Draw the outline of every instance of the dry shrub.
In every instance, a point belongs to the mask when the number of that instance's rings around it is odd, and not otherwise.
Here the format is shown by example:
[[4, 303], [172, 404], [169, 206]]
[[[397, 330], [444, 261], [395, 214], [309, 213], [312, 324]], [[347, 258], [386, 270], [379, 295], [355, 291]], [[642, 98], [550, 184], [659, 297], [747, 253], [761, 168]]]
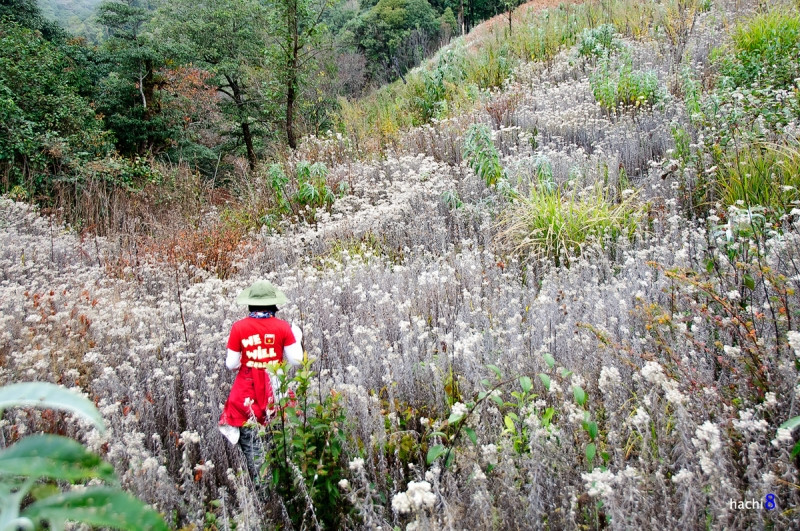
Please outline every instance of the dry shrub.
[[512, 114], [522, 100], [522, 94], [517, 92], [505, 93], [497, 97], [492, 99], [486, 103], [485, 108], [492, 119], [493, 123], [495, 129], [510, 125], [510, 119]]

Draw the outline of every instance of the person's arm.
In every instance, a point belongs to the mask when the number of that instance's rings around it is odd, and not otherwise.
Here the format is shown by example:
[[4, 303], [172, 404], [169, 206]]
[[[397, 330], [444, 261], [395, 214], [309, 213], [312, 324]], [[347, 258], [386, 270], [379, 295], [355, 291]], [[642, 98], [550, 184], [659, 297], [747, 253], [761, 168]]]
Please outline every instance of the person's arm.
[[238, 369], [241, 365], [241, 353], [233, 350], [229, 348], [227, 351], [226, 366], [229, 370], [233, 370]]
[[291, 329], [294, 336], [295, 342], [290, 345], [284, 346], [283, 352], [284, 354], [284, 359], [291, 365], [296, 366], [301, 364], [303, 360], [303, 351], [301, 343], [302, 339], [302, 331], [296, 325], [292, 325]]
[[235, 322], [231, 329], [227, 344], [226, 367], [230, 370], [238, 369], [241, 365], [241, 352], [242, 348], [237, 325]]

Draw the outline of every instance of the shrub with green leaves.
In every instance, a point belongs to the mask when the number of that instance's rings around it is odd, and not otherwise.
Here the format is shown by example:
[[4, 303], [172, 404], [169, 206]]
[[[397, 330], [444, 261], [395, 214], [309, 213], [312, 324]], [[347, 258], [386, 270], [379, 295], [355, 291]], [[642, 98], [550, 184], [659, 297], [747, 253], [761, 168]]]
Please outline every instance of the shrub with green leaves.
[[468, 130], [464, 140], [463, 155], [469, 165], [488, 186], [493, 186], [507, 177], [500, 160], [500, 155], [493, 143], [489, 127], [484, 124], [473, 124]]
[[[39, 434], [25, 437], [0, 452], [0, 531], [41, 529], [46, 522], [48, 529], [61, 530], [70, 522], [77, 522], [99, 527], [129, 530], [167, 530], [166, 525], [160, 515], [132, 496], [119, 489], [119, 483], [112, 466], [74, 440], [58, 435]], [[93, 404], [88, 399], [53, 384], [33, 382], [13, 384], [0, 388], [0, 416], [6, 407], [41, 407], [71, 412], [89, 421], [99, 430], [105, 430], [103, 419]], [[88, 481], [101, 482], [105, 485], [61, 492], [64, 484], [80, 485]]]
[[749, 87], [754, 83], [764, 86], [771, 86], [776, 89], [791, 89], [800, 75], [800, 14], [782, 9], [772, 9], [767, 12], [756, 16], [747, 22], [738, 25], [733, 34], [733, 55], [723, 62], [722, 72], [724, 85], [738, 87]]
[[603, 108], [609, 111], [625, 107], [636, 108], [651, 106], [663, 99], [656, 72], [633, 70], [630, 58], [623, 58], [622, 63], [619, 68], [615, 68], [609, 58], [604, 58], [590, 77], [590, 82], [595, 99]]
[[[271, 425], [272, 443], [267, 451], [264, 470], [271, 472], [271, 485], [277, 495], [281, 498], [296, 529], [311, 526], [333, 529], [338, 528], [344, 513], [344, 506], [341, 502], [339, 482], [343, 477], [342, 449], [345, 443], [344, 425], [346, 416], [337, 394], [313, 396], [310, 386], [314, 373], [310, 370], [311, 362], [306, 359], [293, 378], [286, 377], [285, 368], [279, 369], [280, 393], [279, 409], [282, 413]], [[291, 384], [297, 397], [293, 400], [287, 393]]]
[[581, 34], [578, 46], [578, 55], [589, 58], [598, 58], [606, 56], [621, 48], [621, 43], [617, 38], [615, 29], [612, 24], [604, 24], [595, 28], [587, 28]]

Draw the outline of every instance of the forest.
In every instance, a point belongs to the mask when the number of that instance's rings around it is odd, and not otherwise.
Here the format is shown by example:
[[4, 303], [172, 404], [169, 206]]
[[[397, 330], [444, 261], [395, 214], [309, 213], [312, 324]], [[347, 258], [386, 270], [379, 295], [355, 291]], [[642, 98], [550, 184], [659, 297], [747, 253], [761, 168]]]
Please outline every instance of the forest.
[[[109, 1], [97, 3], [93, 16], [89, 7], [52, 2], [47, 7], [52, 17], [64, 16], [64, 23], [85, 34], [72, 34], [42, 12], [34, 0], [9, 0], [2, 3], [3, 49], [11, 52], [3, 58], [2, 89], [7, 105], [2, 115], [8, 137], [0, 157], [5, 192], [53, 199], [64, 193], [62, 183], [98, 180], [117, 187], [155, 179], [154, 164], [184, 165], [208, 179], [231, 174], [237, 156], [245, 157], [251, 172], [259, 163], [280, 161], [282, 148], [296, 149], [300, 136], [321, 134], [336, 129], [339, 100], [356, 98], [366, 91], [400, 77], [443, 44], [486, 17], [513, 6], [492, 0], [432, 6], [425, 0], [385, 0], [378, 2], [333, 2], [329, 0], [278, 2], [204, 2]], [[95, 28], [86, 34], [86, 23]]]
[[[1, 0], [0, 22], [0, 530], [77, 528], [246, 530], [267, 529], [792, 529], [800, 517], [800, 5], [797, 0], [615, 0], [499, 2], [248, 0], [72, 3]], [[257, 280], [267, 280], [287, 294], [276, 316], [302, 329], [302, 365], [274, 367], [279, 414], [257, 434], [264, 441], [263, 490], [252, 483], [240, 452], [217, 429], [235, 374], [226, 368], [226, 342], [233, 323], [248, 315], [236, 296]]]

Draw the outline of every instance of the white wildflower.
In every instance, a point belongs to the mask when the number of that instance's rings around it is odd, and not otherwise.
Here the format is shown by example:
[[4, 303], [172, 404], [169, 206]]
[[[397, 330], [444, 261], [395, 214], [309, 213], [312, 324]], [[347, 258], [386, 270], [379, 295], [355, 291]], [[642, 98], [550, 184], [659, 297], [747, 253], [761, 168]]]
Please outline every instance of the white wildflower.
[[613, 492], [612, 485], [615, 479], [614, 474], [607, 470], [602, 472], [599, 468], [589, 473], [582, 473], [581, 476], [585, 483], [588, 490], [588, 494], [593, 497], [605, 497], [610, 496]]
[[466, 405], [460, 402], [456, 402], [451, 409], [451, 416], [456, 416], [461, 418], [467, 415], [468, 409]]
[[358, 457], [349, 462], [349, 470], [356, 472], [362, 472], [364, 469], [364, 464], [365, 462], [363, 458]]
[[691, 471], [685, 469], [681, 469], [678, 473], [672, 476], [672, 482], [679, 485], [684, 484], [690, 484], [693, 479], [694, 475]]
[[666, 381], [666, 376], [664, 375], [662, 367], [656, 362], [648, 361], [645, 365], [641, 370], [641, 373], [645, 380], [653, 384], [661, 385], [662, 383]]
[[786, 333], [789, 344], [794, 351], [796, 357], [800, 359], [800, 332], [796, 331], [790, 331]]
[[787, 428], [779, 428], [777, 431], [776, 438], [772, 441], [772, 445], [778, 449], [781, 445], [786, 445], [794, 443], [791, 430]]
[[636, 413], [632, 418], [630, 422], [637, 428], [641, 431], [646, 429], [649, 425], [651, 419], [649, 415], [645, 409], [641, 407], [638, 407]]
[[436, 495], [431, 492], [431, 485], [426, 481], [415, 482], [411, 481], [408, 485], [406, 492], [395, 495], [392, 500], [392, 509], [399, 513], [407, 513], [412, 511], [418, 511], [425, 508], [432, 508], [436, 502]]

